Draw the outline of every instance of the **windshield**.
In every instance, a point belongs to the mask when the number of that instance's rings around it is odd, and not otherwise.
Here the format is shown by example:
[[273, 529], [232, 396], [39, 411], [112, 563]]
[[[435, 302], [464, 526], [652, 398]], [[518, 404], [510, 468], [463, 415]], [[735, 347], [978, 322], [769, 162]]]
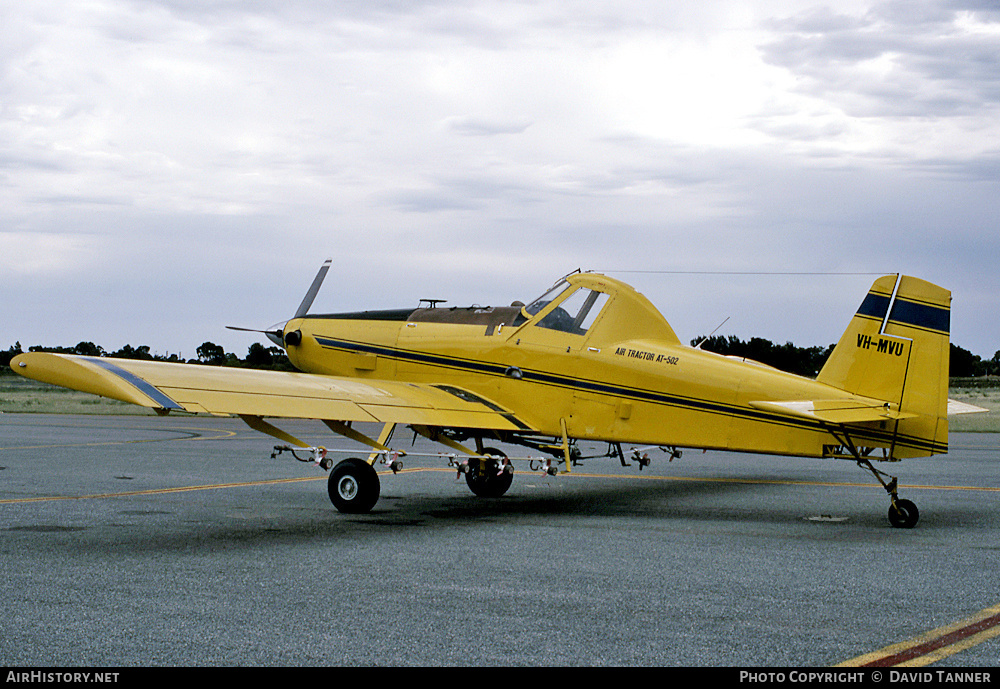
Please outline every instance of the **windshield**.
[[561, 280], [543, 295], [529, 304], [523, 309], [526, 315], [531, 316], [536, 314], [565, 290], [570, 284], [565, 280]]

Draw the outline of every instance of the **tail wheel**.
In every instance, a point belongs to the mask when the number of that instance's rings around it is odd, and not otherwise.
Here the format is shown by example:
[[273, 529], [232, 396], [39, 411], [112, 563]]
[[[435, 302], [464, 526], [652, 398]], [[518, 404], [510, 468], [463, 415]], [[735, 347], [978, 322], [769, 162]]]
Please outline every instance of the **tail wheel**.
[[497, 449], [491, 448], [483, 448], [482, 453], [486, 458], [473, 457], [468, 460], [468, 470], [465, 475], [468, 486], [476, 496], [482, 497], [497, 498], [505, 494], [511, 485], [513, 477], [513, 467], [505, 461], [506, 455]]
[[888, 514], [888, 518], [892, 526], [896, 528], [913, 528], [916, 524], [919, 518], [919, 512], [915, 504], [911, 501], [904, 499], [898, 499], [889, 507]]
[[355, 514], [369, 512], [377, 502], [380, 494], [380, 483], [376, 470], [366, 461], [356, 458], [348, 458], [337, 464], [330, 474], [328, 481], [328, 493], [333, 504], [340, 512]]

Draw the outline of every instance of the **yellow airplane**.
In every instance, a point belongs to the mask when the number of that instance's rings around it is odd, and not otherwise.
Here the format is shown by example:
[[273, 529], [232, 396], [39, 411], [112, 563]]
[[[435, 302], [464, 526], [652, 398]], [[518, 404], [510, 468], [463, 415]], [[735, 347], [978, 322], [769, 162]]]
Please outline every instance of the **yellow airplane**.
[[[398, 423], [453, 450], [452, 461], [477, 495], [499, 497], [509, 489], [513, 474], [511, 458], [483, 443], [497, 441], [541, 451], [543, 458], [527, 458], [530, 468], [550, 473], [569, 472], [580, 457], [577, 441], [607, 441], [608, 455], [628, 464], [621, 443], [655, 446], [679, 456], [681, 447], [851, 460], [870, 471], [890, 496], [889, 520], [894, 527], [914, 527], [919, 517], [915, 504], [897, 496], [897, 480], [872, 464], [947, 452], [950, 291], [913, 277], [888, 275], [876, 280], [816, 380], [797, 376], [748, 360], [730, 358], [682, 344], [666, 320], [646, 298], [625, 283], [602, 274], [578, 272], [565, 276], [536, 301], [504, 307], [448, 308], [433, 300], [419, 308], [320, 315], [307, 313], [331, 264], [326, 260], [293, 318], [265, 335], [284, 348], [298, 372], [281, 372], [45, 353], [22, 353], [11, 362], [12, 369], [27, 377], [148, 407], [162, 414], [178, 411], [238, 416], [251, 427], [289, 444], [274, 450], [300, 450], [330, 473], [327, 490], [334, 505], [344, 513], [368, 513], [377, 502], [381, 485], [374, 465], [379, 458], [396, 470], [403, 452], [388, 445]], [[267, 421], [282, 418], [321, 419], [330, 430], [371, 447], [368, 458], [348, 458], [334, 465], [325, 448], [311, 446]], [[354, 423], [382, 424], [377, 438], [361, 433]], [[631, 454], [641, 469], [649, 460], [641, 449]]]

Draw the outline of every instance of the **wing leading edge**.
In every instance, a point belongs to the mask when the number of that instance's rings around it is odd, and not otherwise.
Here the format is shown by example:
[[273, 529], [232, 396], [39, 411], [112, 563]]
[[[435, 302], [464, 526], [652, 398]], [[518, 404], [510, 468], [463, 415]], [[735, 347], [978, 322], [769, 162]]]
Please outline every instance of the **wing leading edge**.
[[19, 355], [11, 361], [11, 368], [25, 377], [162, 411], [182, 411], [220, 415], [322, 419], [342, 421], [415, 424], [444, 427], [508, 430], [531, 430], [528, 426], [498, 405], [471, 392], [452, 386], [384, 381], [359, 381], [354, 379], [303, 373], [283, 372], [34, 352]]

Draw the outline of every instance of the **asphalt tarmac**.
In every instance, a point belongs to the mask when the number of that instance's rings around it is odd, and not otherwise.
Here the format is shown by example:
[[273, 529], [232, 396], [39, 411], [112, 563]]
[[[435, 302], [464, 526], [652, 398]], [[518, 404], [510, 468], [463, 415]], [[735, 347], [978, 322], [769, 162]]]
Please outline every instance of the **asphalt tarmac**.
[[[403, 473], [382, 475], [382, 497], [371, 515], [342, 515], [328, 501], [324, 471], [285, 455], [271, 460], [273, 441], [233, 419], [30, 415], [0, 414], [0, 663], [6, 666], [623, 666], [821, 667], [835, 665], [948, 625], [1000, 604], [999, 436], [988, 434], [952, 435], [951, 454], [881, 467], [900, 477], [900, 496], [917, 502], [922, 520], [910, 531], [888, 526], [886, 493], [851, 462], [690, 451], [674, 461], [654, 449], [649, 468], [622, 467], [616, 459], [591, 459], [568, 475], [549, 477], [520, 465], [509, 493], [500, 499], [477, 499], [440, 458], [405, 457]], [[993, 667], [1000, 657], [999, 624], [982, 625], [986, 631], [939, 657], [917, 655], [939, 667]], [[316, 422], [287, 422], [280, 426], [320, 446], [352, 448]], [[396, 445], [412, 451], [437, 452], [439, 447], [397, 432]]]

